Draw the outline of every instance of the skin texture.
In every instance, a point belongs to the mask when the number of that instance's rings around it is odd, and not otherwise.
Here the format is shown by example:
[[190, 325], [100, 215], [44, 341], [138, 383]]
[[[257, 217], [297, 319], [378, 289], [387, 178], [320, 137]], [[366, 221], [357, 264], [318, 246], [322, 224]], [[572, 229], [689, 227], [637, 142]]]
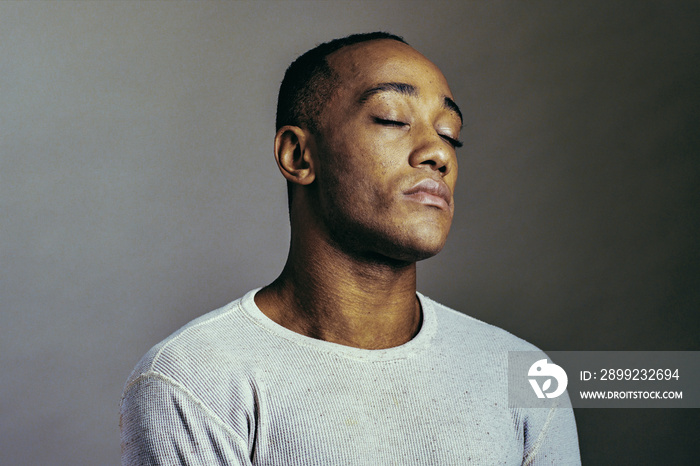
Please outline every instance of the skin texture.
[[317, 123], [319, 131], [290, 125], [280, 128], [275, 137], [275, 154], [280, 171], [294, 186], [290, 215], [292, 236], [289, 255], [283, 272], [274, 282], [256, 295], [256, 301], [262, 312], [279, 324], [307, 336], [359, 348], [376, 349], [397, 346], [409, 341], [420, 329], [421, 311], [416, 295], [416, 261], [435, 255], [442, 249], [448, 234], [454, 210], [453, 193], [457, 177], [455, 145], [462, 123], [445, 78], [436, 66], [408, 45], [392, 40], [376, 40], [346, 47], [330, 55], [328, 61], [341, 83], [323, 110]]

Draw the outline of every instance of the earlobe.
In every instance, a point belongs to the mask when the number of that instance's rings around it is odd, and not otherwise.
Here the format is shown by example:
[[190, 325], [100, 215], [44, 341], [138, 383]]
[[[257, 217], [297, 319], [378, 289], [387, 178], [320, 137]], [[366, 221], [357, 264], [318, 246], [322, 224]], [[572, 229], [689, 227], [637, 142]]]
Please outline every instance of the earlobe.
[[313, 139], [308, 131], [296, 126], [288, 126], [283, 127], [278, 130], [275, 139], [275, 158], [282, 175], [289, 181], [296, 184], [307, 185], [313, 182], [315, 178], [315, 163], [313, 151]]

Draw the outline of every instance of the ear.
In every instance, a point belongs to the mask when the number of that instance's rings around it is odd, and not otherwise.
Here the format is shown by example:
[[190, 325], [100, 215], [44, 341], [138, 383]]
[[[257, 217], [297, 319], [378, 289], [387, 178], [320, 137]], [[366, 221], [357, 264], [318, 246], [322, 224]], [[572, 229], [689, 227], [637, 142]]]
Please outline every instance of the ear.
[[283, 176], [290, 182], [302, 185], [307, 185], [313, 182], [315, 178], [315, 172], [314, 143], [313, 138], [308, 131], [299, 127], [287, 125], [279, 129], [276, 134], [274, 151], [277, 164]]

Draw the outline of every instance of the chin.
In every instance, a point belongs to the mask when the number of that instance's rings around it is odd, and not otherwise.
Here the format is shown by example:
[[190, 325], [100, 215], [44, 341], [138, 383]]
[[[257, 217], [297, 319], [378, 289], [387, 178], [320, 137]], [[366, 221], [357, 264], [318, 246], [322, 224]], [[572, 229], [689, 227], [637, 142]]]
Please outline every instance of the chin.
[[420, 251], [420, 255], [422, 259], [431, 257], [439, 253], [444, 248], [449, 230], [449, 226], [442, 225], [438, 222], [424, 222], [416, 226], [411, 231], [410, 242], [416, 251]]
[[413, 263], [430, 258], [438, 254], [444, 247], [446, 240], [446, 235], [438, 234], [431, 230], [431, 234], [415, 235], [409, 238], [401, 238], [401, 240], [385, 247], [385, 255], [393, 259], [400, 261]]
[[414, 249], [411, 253], [412, 261], [416, 262], [430, 258], [436, 255], [442, 250], [444, 246], [444, 242], [438, 245], [422, 245], [422, 247]]
[[336, 222], [331, 224], [338, 225], [342, 224], [343, 228], [333, 227], [329, 232], [334, 243], [349, 254], [363, 256], [371, 261], [386, 261], [391, 263], [404, 265], [433, 257], [443, 249], [451, 223], [443, 218], [433, 218], [427, 219], [414, 215], [410, 222], [377, 224], [370, 226], [358, 223]]

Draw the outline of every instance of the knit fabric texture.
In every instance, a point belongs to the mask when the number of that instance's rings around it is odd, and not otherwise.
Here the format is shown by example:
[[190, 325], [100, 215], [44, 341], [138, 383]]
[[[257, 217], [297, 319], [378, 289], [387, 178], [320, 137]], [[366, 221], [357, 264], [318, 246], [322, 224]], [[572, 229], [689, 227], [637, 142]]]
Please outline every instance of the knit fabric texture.
[[419, 334], [402, 346], [379, 350], [359, 349], [307, 337], [284, 328], [266, 317], [254, 303], [255, 289], [242, 298], [193, 321], [150, 350], [137, 365], [126, 384], [121, 406], [122, 458], [123, 465], [430, 465], [580, 465], [576, 426], [568, 398], [564, 397], [561, 406], [544, 409], [509, 408], [507, 388], [508, 351], [537, 351], [535, 347], [505, 331], [449, 309], [418, 293], [423, 315]]

